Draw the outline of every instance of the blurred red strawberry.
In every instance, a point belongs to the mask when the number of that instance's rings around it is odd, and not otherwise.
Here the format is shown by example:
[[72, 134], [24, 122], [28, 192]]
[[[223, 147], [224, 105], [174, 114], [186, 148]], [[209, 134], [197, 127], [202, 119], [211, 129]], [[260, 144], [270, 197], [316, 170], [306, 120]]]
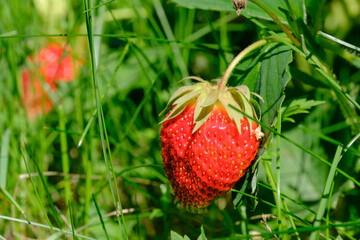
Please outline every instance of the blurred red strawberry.
[[70, 52], [70, 48], [68, 47], [65, 49], [56, 44], [50, 44], [47, 48], [41, 49], [39, 55], [39, 59], [41, 70], [42, 75], [45, 79], [47, 83], [51, 84], [55, 83], [59, 81], [72, 81], [74, 77], [73, 64], [72, 60], [72, 56], [68, 54]]
[[24, 91], [22, 100], [23, 104], [27, 111], [28, 117], [32, 119], [39, 115], [47, 113], [52, 109], [53, 105], [44, 87], [47, 85], [51, 91], [57, 91], [57, 82], [71, 82], [74, 78], [74, 69], [79, 65], [79, 61], [72, 62], [71, 50], [68, 46], [64, 48], [57, 44], [51, 43], [46, 48], [42, 48], [39, 53], [38, 53], [33, 56], [29, 55], [28, 57], [30, 65], [33, 65], [28, 69], [24, 69], [22, 73], [23, 89]]

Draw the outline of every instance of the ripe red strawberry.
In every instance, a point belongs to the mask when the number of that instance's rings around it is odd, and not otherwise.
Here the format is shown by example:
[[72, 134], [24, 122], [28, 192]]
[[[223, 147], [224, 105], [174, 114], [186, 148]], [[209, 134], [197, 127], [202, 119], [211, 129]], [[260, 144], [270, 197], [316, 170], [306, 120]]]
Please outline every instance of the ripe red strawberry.
[[49, 112], [52, 109], [53, 105], [48, 94], [44, 87], [46, 83], [51, 91], [56, 91], [58, 87], [57, 82], [68, 82], [74, 80], [74, 68], [80, 65], [78, 61], [74, 62], [71, 55], [69, 54], [71, 50], [69, 47], [64, 48], [56, 44], [49, 44], [48, 46], [43, 48], [33, 56], [29, 55], [28, 58], [29, 65], [33, 65], [28, 69], [24, 69], [22, 73], [23, 89], [23, 95], [22, 99], [24, 107], [26, 108], [29, 119], [33, 119], [40, 114]]
[[208, 82], [202, 81], [197, 84], [180, 88], [171, 98], [166, 109], [174, 106], [165, 119], [161, 130], [162, 152], [166, 174], [177, 198], [184, 207], [190, 210], [206, 207], [213, 200], [229, 191], [244, 174], [257, 153], [260, 139], [263, 135], [258, 125], [229, 106], [230, 104], [256, 119], [256, 114], [250, 103], [250, 92], [246, 86], [220, 89]]

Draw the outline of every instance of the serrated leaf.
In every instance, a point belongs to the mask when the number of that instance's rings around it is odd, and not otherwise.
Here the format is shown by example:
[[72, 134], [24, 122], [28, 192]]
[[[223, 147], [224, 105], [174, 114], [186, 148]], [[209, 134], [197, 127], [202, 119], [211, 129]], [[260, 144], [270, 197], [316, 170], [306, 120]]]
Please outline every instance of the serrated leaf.
[[323, 101], [319, 101], [302, 99], [295, 99], [297, 100], [293, 100], [287, 107], [283, 107], [281, 108], [282, 114], [281, 114], [283, 118], [282, 121], [286, 121], [295, 122], [293, 118], [290, 117], [297, 114], [305, 113], [308, 113], [309, 111], [308, 110], [315, 106], [325, 103]]
[[[230, 0], [195, 0], [197, 1], [191, 0], [171, 0], [179, 6], [194, 9], [194, 8], [199, 9], [208, 10], [223, 11], [236, 13], [235, 9], [233, 8]], [[283, 23], [287, 22], [285, 14], [281, 9], [287, 9], [287, 6], [283, 0], [261, 0]], [[249, 1], [248, 2], [246, 8], [240, 13], [247, 17], [253, 17], [261, 19], [273, 21], [271, 17], [259, 7], [255, 4]], [[300, 0], [295, 0], [298, 1]]]
[[[271, 43], [262, 48], [256, 59], [260, 64], [259, 72], [257, 76], [246, 77], [243, 83], [249, 87], [251, 92], [255, 92], [261, 96], [265, 101], [259, 103], [262, 114], [261, 118], [263, 123], [268, 126], [273, 126], [275, 123], [275, 118], [278, 110], [284, 98], [283, 90], [290, 79], [290, 74], [287, 67], [292, 60], [292, 52], [288, 46], [276, 43]], [[265, 136], [265, 140], [269, 138], [270, 134], [269, 130], [263, 129]]]
[[[254, 66], [246, 66], [246, 69], [252, 69], [246, 75], [243, 82], [249, 84], [247, 85], [250, 90], [253, 89], [255, 89], [256, 85], [256, 81], [254, 81], [252, 80], [257, 78], [260, 71], [261, 66], [261, 62], [257, 62]], [[239, 64], [242, 65], [246, 65], [244, 64]], [[250, 84], [252, 85], [249, 85]]]

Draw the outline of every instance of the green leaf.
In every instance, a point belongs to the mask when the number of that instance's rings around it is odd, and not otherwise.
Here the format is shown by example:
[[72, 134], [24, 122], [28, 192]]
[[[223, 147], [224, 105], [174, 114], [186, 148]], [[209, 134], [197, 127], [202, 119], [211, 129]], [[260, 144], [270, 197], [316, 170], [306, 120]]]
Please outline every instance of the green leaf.
[[186, 235], [183, 237], [179, 234], [173, 231], [171, 231], [170, 239], [173, 240], [189, 240], [191, 239], [187, 236]]
[[201, 107], [207, 107], [214, 104], [218, 99], [219, 92], [220, 91], [216, 89], [212, 89], [207, 97], [202, 104]]
[[[197, 1], [191, 0], [171, 0], [179, 6], [194, 9], [194, 8], [199, 9], [207, 10], [224, 11], [236, 13], [235, 9], [233, 8], [230, 0], [195, 0]], [[282, 22], [287, 23], [285, 13], [280, 9], [287, 9], [285, 2], [281, 0], [261, 0]], [[246, 8], [240, 13], [247, 17], [253, 17], [266, 20], [272, 21], [272, 18], [268, 14], [255, 4], [249, 1]]]
[[315, 106], [325, 103], [323, 101], [319, 101], [302, 99], [296, 99], [292, 101], [291, 102], [287, 107], [283, 107], [281, 108], [282, 114], [281, 114], [283, 118], [282, 121], [286, 121], [295, 122], [294, 119], [291, 118], [291, 116], [298, 114], [305, 113], [309, 113], [309, 111], [308, 110]]
[[201, 233], [198, 238], [197, 240], [207, 240], [207, 237], [206, 237], [203, 225], [201, 227]]
[[324, 0], [306, 0], [306, 8], [308, 13], [309, 23], [313, 25], [313, 29], [316, 30], [318, 30], [321, 26], [323, 19], [323, 18], [317, 16], [321, 16], [323, 14], [321, 14], [324, 9], [324, 4], [327, 2]]
[[316, 76], [314, 76], [302, 71], [299, 69], [293, 66], [290, 66], [290, 72], [293, 79], [296, 79], [301, 81], [304, 83], [317, 88], [329, 88], [329, 86], [324, 79], [322, 79]]
[[291, 2], [293, 4], [294, 8], [295, 14], [298, 18], [302, 18], [303, 19], [305, 7], [305, 0], [291, 0], [291, 1], [289, 0], [289, 2]]
[[[249, 86], [250, 91], [258, 93], [265, 101], [259, 103], [262, 114], [261, 121], [268, 126], [273, 126], [275, 123], [275, 118], [280, 105], [283, 102], [284, 96], [283, 90], [290, 79], [290, 74], [288, 68], [289, 63], [292, 61], [292, 52], [288, 46], [275, 43], [271, 43], [262, 48], [256, 60], [256, 61], [260, 63], [259, 72], [257, 76], [250, 72], [242, 84]], [[270, 132], [264, 129], [263, 131], [265, 135], [265, 140], [270, 136]]]

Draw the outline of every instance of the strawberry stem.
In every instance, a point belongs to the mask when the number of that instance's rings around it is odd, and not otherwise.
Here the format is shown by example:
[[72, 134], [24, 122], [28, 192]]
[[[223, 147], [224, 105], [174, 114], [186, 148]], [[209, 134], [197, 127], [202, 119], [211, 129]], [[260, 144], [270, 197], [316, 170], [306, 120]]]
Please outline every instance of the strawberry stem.
[[224, 90], [229, 79], [233, 71], [238, 63], [248, 54], [254, 50], [266, 44], [269, 40], [267, 39], [263, 39], [256, 42], [255, 42], [247, 47], [236, 56], [230, 64], [226, 70], [219, 84], [219, 90]]

